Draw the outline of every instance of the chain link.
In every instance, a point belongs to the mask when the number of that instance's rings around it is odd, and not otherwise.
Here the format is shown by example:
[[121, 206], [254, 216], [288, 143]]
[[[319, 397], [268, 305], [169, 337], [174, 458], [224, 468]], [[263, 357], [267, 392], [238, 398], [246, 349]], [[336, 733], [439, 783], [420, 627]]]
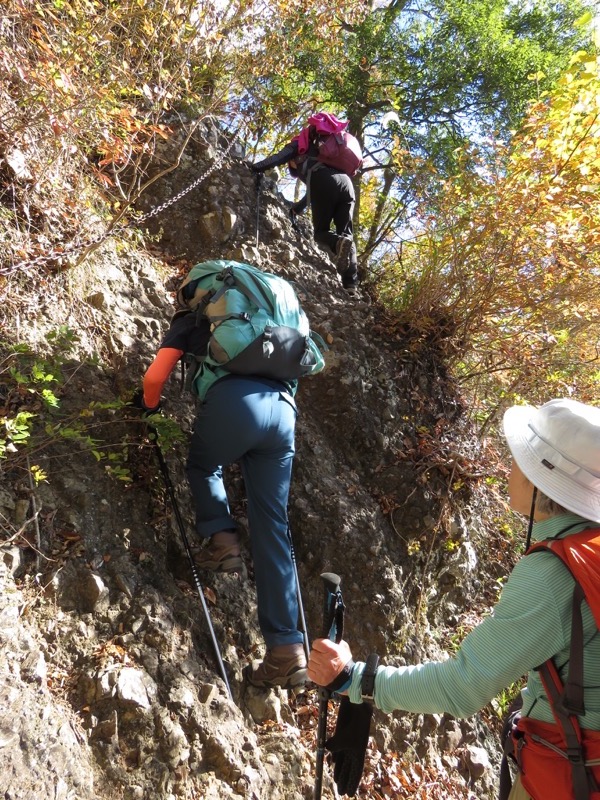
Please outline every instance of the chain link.
[[163, 211], [179, 201], [218, 169], [229, 155], [239, 135], [239, 129], [232, 136], [229, 144], [226, 149], [219, 154], [211, 166], [187, 187], [171, 198], [138, 217], [134, 217], [130, 223], [123, 223], [115, 225], [110, 231], [104, 232], [84, 243], [76, 244], [72, 241], [60, 250], [54, 250], [44, 255], [38, 256], [30, 260], [23, 261], [9, 267], [0, 268], [0, 275], [8, 275], [20, 270], [29, 271], [35, 267], [79, 252], [100, 244], [112, 236], [128, 227], [132, 223], [139, 225]]

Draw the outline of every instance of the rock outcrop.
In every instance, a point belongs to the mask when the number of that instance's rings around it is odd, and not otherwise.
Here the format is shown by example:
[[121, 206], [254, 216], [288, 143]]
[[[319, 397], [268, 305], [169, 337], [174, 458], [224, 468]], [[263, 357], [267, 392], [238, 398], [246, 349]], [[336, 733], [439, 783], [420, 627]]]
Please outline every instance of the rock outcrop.
[[[230, 701], [216, 667], [211, 640], [144, 423], [110, 407], [137, 387], [173, 311], [172, 291], [185, 267], [210, 257], [253, 261], [294, 281], [313, 328], [328, 342], [327, 367], [323, 374], [300, 382], [297, 448], [290, 503], [290, 522], [309, 636], [319, 634], [323, 571], [340, 573], [347, 607], [346, 636], [359, 656], [376, 649], [391, 664], [440, 655], [440, 629], [457, 623], [474, 590], [496, 578], [486, 544], [466, 501], [447, 502], [456, 441], [469, 436], [460, 400], [435, 356], [409, 342], [364, 290], [348, 297], [330, 261], [313, 245], [307, 220], [294, 229], [274, 180], [264, 179], [258, 213], [255, 180], [235, 146], [220, 167], [146, 223], [155, 239], [151, 252], [109, 239], [82, 264], [51, 280], [46, 303], [7, 330], [7, 339], [27, 341], [35, 352], [48, 352], [47, 333], [65, 324], [78, 336], [63, 364], [60, 415], [90, 421], [91, 446], [50, 433], [34, 459], [47, 477], [32, 489], [21, 466], [4, 468], [0, 508], [6, 527], [0, 567], [0, 772], [6, 800], [233, 798], [291, 800], [312, 797], [317, 698], [313, 689], [296, 695], [255, 690], [243, 684], [242, 669], [263, 647], [257, 626], [251, 558], [244, 538], [248, 577], [203, 575], [206, 600], [234, 695]], [[368, 785], [373, 786], [376, 761], [380, 779], [399, 759], [426, 764], [453, 787], [454, 797], [492, 797], [494, 740], [484, 721], [377, 713]], [[139, 208], [144, 213], [178, 195], [212, 167], [228, 144], [215, 127], [207, 127], [190, 142], [178, 168], [156, 183]], [[172, 379], [163, 408], [184, 432], [184, 440], [163, 445], [185, 521], [193, 519], [183, 466], [195, 406]], [[239, 471], [228, 470], [232, 507], [244, 530], [244, 493]], [[176, 136], [161, 153], [166, 164], [179, 143]], [[335, 796], [327, 772], [323, 797]], [[426, 448], [436, 442], [436, 461]]]

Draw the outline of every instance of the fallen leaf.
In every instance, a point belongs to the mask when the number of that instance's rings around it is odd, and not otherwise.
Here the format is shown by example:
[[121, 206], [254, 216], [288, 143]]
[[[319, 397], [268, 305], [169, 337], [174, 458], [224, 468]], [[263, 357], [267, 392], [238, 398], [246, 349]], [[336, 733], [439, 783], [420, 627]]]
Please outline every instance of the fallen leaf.
[[210, 602], [214, 605], [216, 605], [216, 596], [214, 592], [209, 587], [205, 587], [204, 590], [204, 594], [206, 598]]

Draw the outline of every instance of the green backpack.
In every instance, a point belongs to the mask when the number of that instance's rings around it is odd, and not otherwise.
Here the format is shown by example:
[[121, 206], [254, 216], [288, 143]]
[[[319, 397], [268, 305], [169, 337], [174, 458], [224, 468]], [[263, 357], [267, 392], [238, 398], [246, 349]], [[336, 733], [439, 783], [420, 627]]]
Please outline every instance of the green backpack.
[[280, 276], [262, 271], [248, 264], [226, 260], [201, 262], [194, 266], [179, 289], [178, 298], [180, 303], [207, 317], [211, 324], [211, 335], [206, 356], [201, 360], [192, 381], [193, 390], [202, 399], [215, 381], [227, 374], [250, 375], [288, 382], [304, 376], [316, 374], [324, 368], [325, 363], [317, 342], [326, 350], [322, 337], [311, 333], [308, 320], [300, 305], [292, 285]]

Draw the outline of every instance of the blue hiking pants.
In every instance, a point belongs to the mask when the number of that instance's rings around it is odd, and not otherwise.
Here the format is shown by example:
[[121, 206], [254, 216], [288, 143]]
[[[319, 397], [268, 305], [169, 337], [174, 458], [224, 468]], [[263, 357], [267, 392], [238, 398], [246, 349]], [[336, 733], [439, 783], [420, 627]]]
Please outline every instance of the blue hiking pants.
[[196, 417], [187, 463], [187, 473], [196, 508], [196, 528], [199, 535], [206, 538], [220, 531], [237, 529], [231, 514], [222, 476], [222, 468], [234, 462], [240, 462], [247, 495], [250, 541], [255, 573], [259, 624], [267, 647], [303, 642], [303, 635], [298, 629], [298, 605], [294, 568], [288, 534], [287, 507], [294, 451], [294, 437], [296, 414], [295, 403], [282, 385], [256, 378], [235, 376], [221, 379], [211, 387]]

